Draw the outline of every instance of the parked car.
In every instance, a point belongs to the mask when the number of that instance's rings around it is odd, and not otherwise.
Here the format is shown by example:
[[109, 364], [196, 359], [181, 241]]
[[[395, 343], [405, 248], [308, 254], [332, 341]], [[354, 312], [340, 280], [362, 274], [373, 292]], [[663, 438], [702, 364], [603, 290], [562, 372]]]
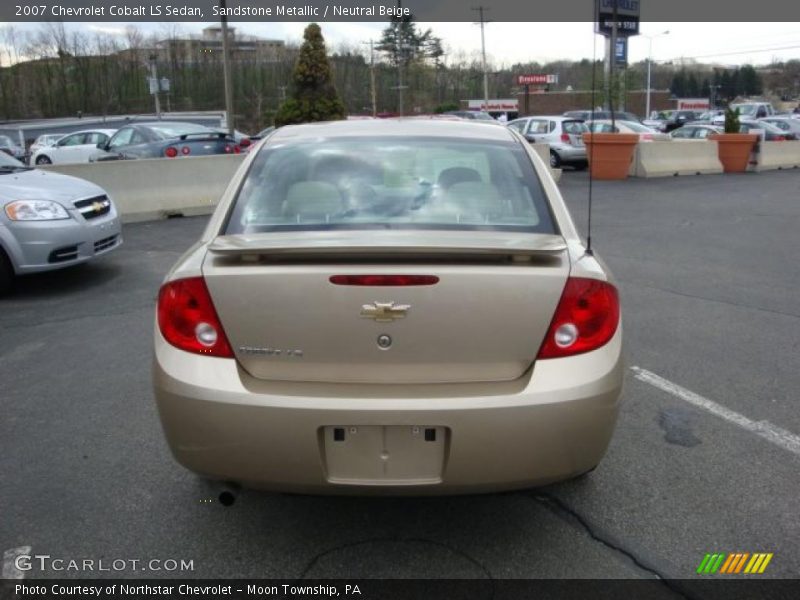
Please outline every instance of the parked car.
[[262, 139], [274, 131], [277, 128], [274, 126], [269, 126], [259, 131], [256, 135], [251, 137], [252, 140], [258, 140]]
[[794, 134], [796, 137], [800, 135], [800, 120], [793, 118], [790, 116], [775, 116], [762, 119], [760, 121], [774, 126], [788, 133]]
[[610, 120], [597, 120], [585, 123], [591, 131], [595, 133], [622, 133], [635, 134], [639, 135], [639, 140], [647, 142], [657, 140], [670, 140], [669, 135], [660, 132], [636, 122], [618, 120], [612, 123]]
[[115, 133], [116, 129], [91, 129], [67, 134], [61, 137], [55, 144], [41, 148], [32, 155], [31, 162], [36, 165], [59, 164], [89, 162], [90, 157], [97, 152], [97, 144], [105, 144]]
[[[773, 116], [777, 113], [770, 102], [744, 102], [742, 103], [731, 103], [730, 108], [734, 110], [738, 109], [740, 118], [752, 120]], [[724, 125], [724, 113], [716, 116], [712, 120], [712, 124], [719, 124]]]
[[795, 134], [784, 130], [772, 124], [762, 121], [740, 119], [740, 133], [750, 133], [754, 130], [765, 130], [765, 141], [777, 141], [796, 140]]
[[723, 124], [724, 122], [724, 115], [725, 111], [720, 109], [713, 109], [711, 110], [705, 111], [699, 114], [694, 121], [690, 122], [690, 124], [699, 123], [706, 123], [711, 124], [714, 118], [721, 116], [723, 117]]
[[509, 122], [506, 126], [522, 134], [531, 143], [547, 143], [550, 147], [550, 164], [552, 168], [557, 168], [564, 164], [572, 166], [578, 170], [586, 168], [587, 164], [586, 148], [583, 141], [582, 134], [589, 131], [583, 121], [569, 117], [559, 116], [539, 116], [535, 117], [526, 117]]
[[37, 137], [33, 144], [29, 147], [29, 153], [33, 156], [39, 149], [53, 145], [66, 134], [62, 133], [59, 133], [57, 134], [43, 134]]
[[176, 158], [181, 157], [237, 153], [241, 152], [240, 146], [226, 133], [199, 124], [180, 122], [157, 121], [153, 122], [129, 124], [119, 129], [106, 143], [98, 144], [96, 152], [90, 156], [89, 162], [126, 159], [157, 158]]
[[62, 268], [81, 263], [112, 251], [122, 243], [120, 220], [112, 200], [104, 190], [95, 184], [78, 178], [31, 168], [0, 152], [0, 270], [0, 294], [11, 290], [15, 276]]
[[172, 267], [159, 292], [155, 319], [153, 385], [160, 418], [171, 452], [182, 465], [204, 476], [261, 488], [309, 493], [444, 494], [523, 488], [577, 476], [594, 469], [607, 449], [616, 420], [624, 371], [618, 293], [604, 262], [586, 250], [548, 170], [541, 167], [514, 130], [458, 121], [400, 119], [319, 123], [283, 127], [257, 146], [240, 167], [241, 185], [228, 187], [200, 240]]
[[[595, 120], [600, 120], [611, 119], [611, 111], [600, 110], [592, 112], [591, 110], [578, 110], [565, 112], [563, 116], [586, 121], [594, 119]], [[624, 111], [614, 111], [614, 115], [616, 119], [636, 122], [640, 122], [639, 117], [633, 113]]]
[[26, 155], [25, 148], [16, 143], [9, 135], [0, 135], [0, 152], [1, 152], [18, 160], [24, 162]]
[[672, 131], [669, 135], [676, 140], [682, 140], [691, 139], [698, 140], [707, 139], [710, 135], [723, 132], [725, 128], [711, 125], [690, 123]]

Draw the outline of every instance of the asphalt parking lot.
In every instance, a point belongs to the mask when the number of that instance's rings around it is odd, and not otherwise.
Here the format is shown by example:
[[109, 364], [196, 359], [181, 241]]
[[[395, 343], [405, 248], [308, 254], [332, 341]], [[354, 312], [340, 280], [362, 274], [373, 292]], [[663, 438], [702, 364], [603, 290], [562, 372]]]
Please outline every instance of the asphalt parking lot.
[[[800, 264], [795, 254], [800, 226], [800, 170], [770, 173], [594, 183], [594, 243], [618, 279], [622, 298], [628, 372], [620, 421], [608, 454], [597, 470], [587, 478], [535, 490], [486, 496], [417, 499], [314, 497], [242, 491], [229, 508], [217, 501], [222, 488], [200, 480], [174, 463], [164, 442], [150, 390], [151, 346], [155, 295], [165, 271], [200, 234], [205, 217], [127, 225], [124, 247], [94, 264], [22, 280], [15, 294], [0, 301], [0, 550], [30, 546], [31, 552], [65, 558], [193, 560], [193, 572], [147, 573], [151, 576], [294, 578], [310, 577], [617, 578], [691, 578], [706, 552], [774, 552], [763, 578], [800, 576], [800, 415], [797, 391], [800, 387]], [[587, 174], [565, 171], [560, 185], [580, 229], [585, 232]], [[28, 577], [87, 576], [92, 574], [48, 570]], [[139, 572], [112, 573], [134, 578]]]

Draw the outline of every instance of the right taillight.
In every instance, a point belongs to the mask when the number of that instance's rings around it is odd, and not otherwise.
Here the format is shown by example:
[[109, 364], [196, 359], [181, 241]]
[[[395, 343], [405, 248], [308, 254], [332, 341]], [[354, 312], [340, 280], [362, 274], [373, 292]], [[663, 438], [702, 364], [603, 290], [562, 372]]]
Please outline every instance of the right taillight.
[[607, 282], [584, 278], [569, 278], [562, 293], [559, 303], [538, 356], [539, 359], [559, 358], [592, 351], [606, 344], [613, 336], [619, 324], [619, 300], [616, 288]]
[[561, 141], [568, 144], [570, 143], [570, 136], [566, 133], [562, 133], [560, 137]]
[[172, 281], [163, 285], [159, 293], [157, 311], [159, 328], [163, 336], [171, 345], [188, 352], [226, 358], [233, 358], [233, 353], [215, 309], [203, 277], [196, 277]]

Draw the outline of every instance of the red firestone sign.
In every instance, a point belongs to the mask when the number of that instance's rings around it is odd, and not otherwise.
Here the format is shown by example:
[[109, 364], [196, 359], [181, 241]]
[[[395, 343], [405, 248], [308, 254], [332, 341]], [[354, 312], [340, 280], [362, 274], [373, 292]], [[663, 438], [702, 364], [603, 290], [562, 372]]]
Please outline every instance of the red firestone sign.
[[526, 74], [517, 76], [517, 85], [544, 85], [556, 83], [558, 82], [558, 76], [555, 74]]

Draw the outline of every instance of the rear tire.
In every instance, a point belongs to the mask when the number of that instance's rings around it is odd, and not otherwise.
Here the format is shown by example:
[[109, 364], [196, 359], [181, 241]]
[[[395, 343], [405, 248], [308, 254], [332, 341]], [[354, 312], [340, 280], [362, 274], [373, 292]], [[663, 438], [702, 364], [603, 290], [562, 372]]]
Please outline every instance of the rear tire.
[[14, 270], [12, 265], [4, 250], [0, 247], [0, 297], [9, 294], [13, 286], [14, 276]]
[[43, 155], [38, 157], [37, 158], [35, 162], [36, 165], [48, 165], [52, 164], [52, 161], [47, 156]]
[[562, 162], [560, 156], [554, 151], [550, 149], [550, 167], [555, 169], [560, 167]]

